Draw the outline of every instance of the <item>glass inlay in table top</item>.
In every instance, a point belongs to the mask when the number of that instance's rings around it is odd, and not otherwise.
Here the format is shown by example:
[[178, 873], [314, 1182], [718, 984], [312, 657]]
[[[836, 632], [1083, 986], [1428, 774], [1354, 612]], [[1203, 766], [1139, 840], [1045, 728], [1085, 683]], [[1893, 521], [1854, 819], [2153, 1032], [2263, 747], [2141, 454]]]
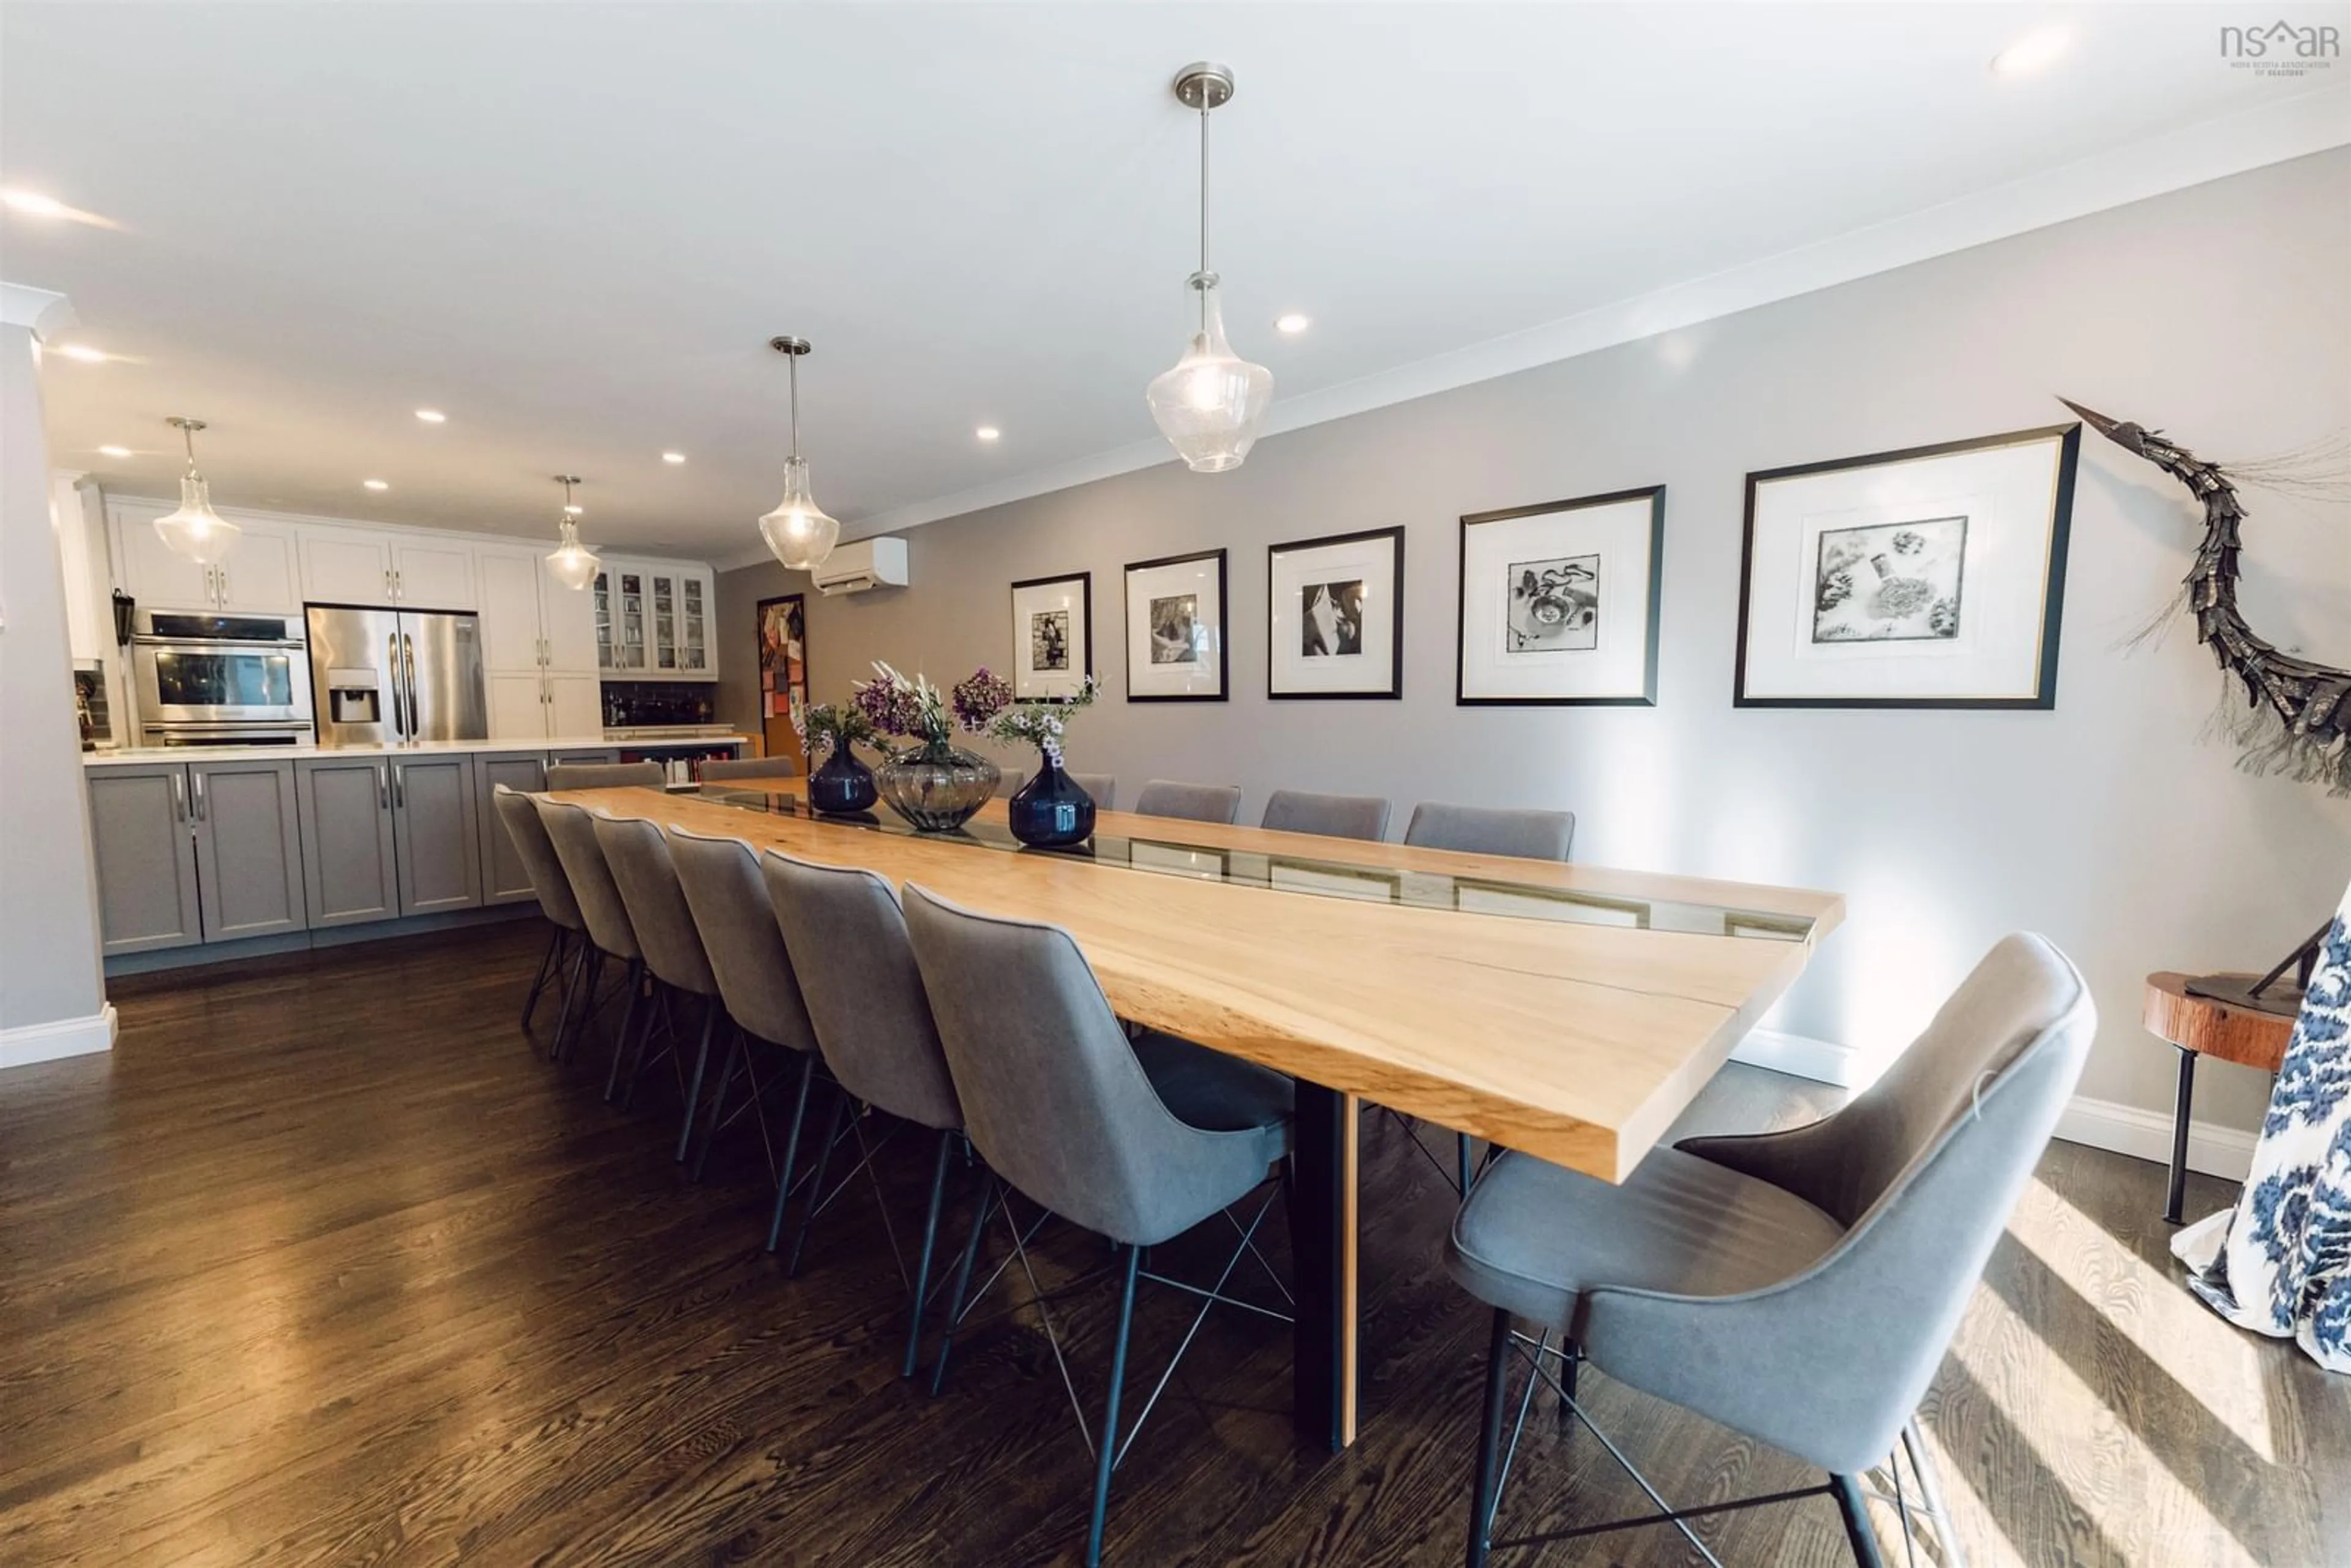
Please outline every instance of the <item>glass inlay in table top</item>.
[[1157, 820], [1150, 835], [1102, 833], [1074, 850], [1040, 851], [1022, 846], [1001, 821], [974, 819], [954, 834], [920, 833], [888, 812], [850, 817], [815, 817], [795, 792], [705, 785], [698, 798], [737, 809], [797, 817], [852, 830], [971, 846], [975, 849], [1082, 860], [1151, 873], [1199, 879], [1311, 895], [1521, 918], [1781, 941], [1802, 941], [1811, 935], [1812, 923], [1806, 916], [1682, 901], [1614, 896], [1485, 874], [1468, 875], [1349, 862], [1347, 841], [1332, 839], [1327, 854], [1276, 853], [1186, 841], [1184, 820]]

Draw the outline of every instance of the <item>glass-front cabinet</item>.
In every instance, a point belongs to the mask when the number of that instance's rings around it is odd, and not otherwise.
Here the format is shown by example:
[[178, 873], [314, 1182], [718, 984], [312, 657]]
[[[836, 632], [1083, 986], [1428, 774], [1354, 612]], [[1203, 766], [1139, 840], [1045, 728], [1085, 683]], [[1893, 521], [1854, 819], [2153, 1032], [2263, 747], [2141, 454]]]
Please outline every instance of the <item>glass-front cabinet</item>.
[[715, 593], [709, 569], [687, 564], [607, 559], [592, 587], [601, 668], [629, 675], [706, 677], [716, 674], [715, 645], [709, 622]]

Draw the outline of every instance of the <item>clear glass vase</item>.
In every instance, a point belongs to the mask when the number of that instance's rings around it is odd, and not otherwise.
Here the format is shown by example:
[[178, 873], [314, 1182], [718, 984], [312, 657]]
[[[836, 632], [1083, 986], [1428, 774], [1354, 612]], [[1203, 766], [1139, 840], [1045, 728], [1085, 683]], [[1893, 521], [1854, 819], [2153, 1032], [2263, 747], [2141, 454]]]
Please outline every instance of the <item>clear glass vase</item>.
[[920, 831], [945, 832], [956, 831], [992, 797], [1000, 780], [1000, 772], [994, 761], [963, 751], [944, 739], [924, 742], [899, 754], [876, 770], [876, 781], [883, 802]]

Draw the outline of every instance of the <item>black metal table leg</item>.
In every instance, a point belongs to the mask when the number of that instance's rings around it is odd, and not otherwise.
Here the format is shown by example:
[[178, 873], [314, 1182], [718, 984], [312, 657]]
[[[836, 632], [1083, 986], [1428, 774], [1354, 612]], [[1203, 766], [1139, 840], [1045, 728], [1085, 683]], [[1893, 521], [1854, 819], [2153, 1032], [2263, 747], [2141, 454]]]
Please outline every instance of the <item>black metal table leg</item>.
[[2176, 1225], [2183, 1222], [2182, 1209], [2192, 1108], [2193, 1084], [2197, 1053], [2185, 1048], [2177, 1048], [2179, 1056], [2174, 1128], [2165, 1217], [2166, 1222]]
[[1300, 1080], [1296, 1085], [1293, 1155], [1295, 1175], [1290, 1213], [1295, 1308], [1293, 1354], [1293, 1420], [1301, 1440], [1335, 1452], [1353, 1441], [1355, 1423], [1356, 1098]]

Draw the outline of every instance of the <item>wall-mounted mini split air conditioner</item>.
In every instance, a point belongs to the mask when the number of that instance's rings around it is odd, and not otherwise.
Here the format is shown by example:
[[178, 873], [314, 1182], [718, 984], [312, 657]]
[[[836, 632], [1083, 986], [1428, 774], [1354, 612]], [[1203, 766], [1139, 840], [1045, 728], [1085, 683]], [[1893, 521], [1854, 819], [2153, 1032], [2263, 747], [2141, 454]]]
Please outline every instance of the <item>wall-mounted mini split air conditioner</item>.
[[906, 541], [900, 537], [880, 537], [838, 545], [811, 575], [818, 591], [826, 596], [861, 592], [881, 587], [904, 587], [908, 582]]

